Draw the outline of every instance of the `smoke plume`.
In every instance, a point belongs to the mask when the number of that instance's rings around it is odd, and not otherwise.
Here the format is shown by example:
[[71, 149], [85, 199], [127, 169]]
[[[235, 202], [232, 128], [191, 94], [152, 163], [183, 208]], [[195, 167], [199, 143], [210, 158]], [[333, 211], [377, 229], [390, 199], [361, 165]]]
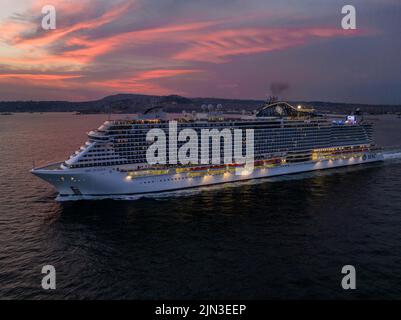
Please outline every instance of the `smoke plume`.
[[275, 96], [279, 96], [280, 94], [284, 92], [290, 88], [290, 86], [288, 83], [278, 82], [273, 82], [272, 84], [271, 82], [270, 88], [271, 94]]

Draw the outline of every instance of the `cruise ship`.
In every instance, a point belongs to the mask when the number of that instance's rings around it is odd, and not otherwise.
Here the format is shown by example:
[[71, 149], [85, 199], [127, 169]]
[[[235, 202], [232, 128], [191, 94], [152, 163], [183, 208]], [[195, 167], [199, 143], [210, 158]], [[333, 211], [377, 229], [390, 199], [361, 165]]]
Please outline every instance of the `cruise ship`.
[[[251, 114], [225, 114], [218, 110], [200, 113], [185, 113], [177, 114], [165, 113], [161, 108], [152, 108], [141, 115], [121, 120], [108, 120], [97, 129], [88, 133], [88, 141], [66, 161], [32, 169], [31, 172], [54, 186], [59, 193], [57, 200], [62, 201], [104, 198], [172, 191], [260, 178], [369, 163], [383, 160], [382, 150], [374, 144], [372, 137], [372, 125], [358, 115], [339, 117], [321, 114], [301, 106], [293, 106], [286, 102], [271, 101]], [[150, 129], [161, 129], [168, 138], [169, 124], [174, 119], [178, 130], [192, 129], [199, 133], [206, 129], [253, 130], [254, 136], [253, 170], [243, 170], [241, 174], [237, 174], [236, 169], [245, 167], [244, 163], [223, 163], [217, 164], [212, 159], [212, 151], [207, 162], [179, 164], [161, 163], [149, 164], [146, 157], [146, 151], [152, 143], [145, 138]], [[206, 147], [212, 149], [212, 141]], [[177, 148], [184, 143], [179, 141]], [[199, 152], [203, 147], [199, 145]]]

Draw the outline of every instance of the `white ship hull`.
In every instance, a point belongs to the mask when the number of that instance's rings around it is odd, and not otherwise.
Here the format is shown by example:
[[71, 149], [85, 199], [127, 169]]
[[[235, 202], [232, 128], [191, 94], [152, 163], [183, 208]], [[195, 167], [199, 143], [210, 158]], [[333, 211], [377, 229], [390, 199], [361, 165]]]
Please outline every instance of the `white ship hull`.
[[383, 154], [379, 153], [366, 153], [362, 156], [345, 159], [314, 161], [290, 164], [280, 165], [268, 168], [255, 168], [252, 173], [245, 175], [236, 175], [234, 171], [216, 175], [210, 174], [197, 177], [190, 177], [188, 173], [178, 173], [153, 176], [136, 177], [132, 179], [127, 178], [128, 174], [112, 167], [72, 169], [56, 169], [45, 168], [33, 169], [32, 173], [54, 185], [59, 193], [57, 200], [64, 201], [113, 197], [127, 195], [137, 195], [151, 193], [164, 192], [240, 181], [290, 174], [348, 166], [380, 161], [384, 160]]

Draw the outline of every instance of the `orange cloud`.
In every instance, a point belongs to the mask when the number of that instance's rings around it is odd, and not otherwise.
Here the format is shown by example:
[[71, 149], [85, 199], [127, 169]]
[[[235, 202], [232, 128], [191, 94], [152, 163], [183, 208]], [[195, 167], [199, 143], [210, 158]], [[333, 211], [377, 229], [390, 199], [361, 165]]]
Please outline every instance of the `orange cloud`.
[[[58, 25], [56, 30], [38, 32], [30, 36], [26, 35], [28, 30], [40, 30], [37, 25], [30, 21], [17, 21], [8, 19], [0, 25], [3, 34], [0, 37], [4, 43], [9, 44], [15, 49], [18, 49], [23, 52], [13, 57], [0, 57], [0, 62], [15, 65], [40, 64], [44, 62], [48, 65], [52, 65], [56, 67], [72, 65], [79, 66], [90, 62], [98, 55], [109, 50], [107, 44], [99, 42], [82, 50], [76, 54], [70, 53], [66, 53], [52, 54], [49, 47], [57, 43], [63, 42], [67, 44], [83, 44], [87, 47], [86, 39], [75, 34], [87, 30], [95, 30], [100, 27], [109, 24], [117, 19], [133, 6], [133, 1], [127, 0], [113, 7], [98, 17], [89, 19], [85, 19], [81, 22], [65, 27]], [[66, 17], [75, 13], [89, 11], [93, 3], [87, 0], [81, 2], [60, 0], [56, 0], [51, 3]], [[28, 12], [40, 12], [41, 8], [46, 4], [46, 1], [37, 1]]]
[[177, 76], [191, 73], [200, 72], [200, 70], [196, 70], [194, 69], [190, 70], [180, 69], [161, 69], [157, 70], [150, 70], [139, 73], [138, 75], [133, 78], [136, 81], [148, 80], [157, 79], [169, 77], [173, 77]]
[[77, 79], [81, 77], [80, 75], [71, 75], [49, 74], [32, 74], [26, 73], [22, 74], [14, 73], [8, 73], [6, 74], [0, 74], [0, 82], [9, 85], [19, 86], [42, 87], [47, 87], [61, 89], [79, 88], [82, 85], [72, 84], [67, 80]]
[[156, 70], [150, 70], [141, 72], [131, 77], [126, 78], [122, 79], [118, 79], [102, 81], [91, 82], [89, 85], [95, 88], [101, 87], [107, 90], [113, 89], [113, 91], [128, 92], [140, 92], [150, 94], [168, 94], [172, 91], [150, 81], [152, 80], [175, 77], [179, 76], [193, 73], [200, 72], [200, 70], [176, 69], [158, 69]]
[[78, 75], [65, 75], [45, 74], [21, 74], [16, 73], [12, 74], [0, 74], [0, 79], [10, 79], [10, 78], [15, 79], [19, 79], [38, 80], [63, 80], [68, 79], [79, 78], [82, 76]]

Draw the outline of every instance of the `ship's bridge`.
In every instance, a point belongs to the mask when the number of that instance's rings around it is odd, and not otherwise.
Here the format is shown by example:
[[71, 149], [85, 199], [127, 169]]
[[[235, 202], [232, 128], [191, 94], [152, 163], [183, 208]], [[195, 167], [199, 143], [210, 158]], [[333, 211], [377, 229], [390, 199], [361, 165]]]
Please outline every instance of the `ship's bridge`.
[[307, 117], [316, 116], [315, 110], [305, 108], [301, 106], [295, 107], [286, 102], [274, 102], [276, 103], [267, 104], [256, 112], [256, 117]]

